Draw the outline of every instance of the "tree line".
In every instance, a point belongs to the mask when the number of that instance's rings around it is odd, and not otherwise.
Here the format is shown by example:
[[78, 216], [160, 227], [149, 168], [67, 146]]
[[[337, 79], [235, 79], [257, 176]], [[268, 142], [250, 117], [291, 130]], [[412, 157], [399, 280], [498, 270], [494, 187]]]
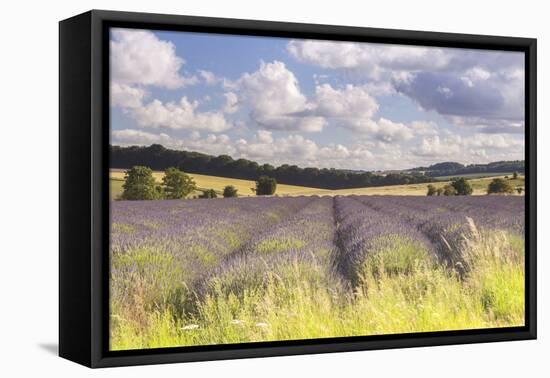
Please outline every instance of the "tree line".
[[[161, 183], [157, 183], [154, 178], [152, 169], [145, 166], [134, 166], [125, 172], [124, 182], [122, 186], [123, 190], [121, 197], [124, 200], [150, 200], [173, 199], [182, 199], [187, 198], [198, 189], [194, 179], [182, 171], [174, 167], [170, 167], [165, 170]], [[262, 176], [256, 181], [255, 188], [251, 188], [256, 195], [272, 195], [276, 193], [277, 181], [273, 178], [266, 176]], [[222, 194], [224, 198], [234, 197], [238, 197], [238, 190], [232, 185], [225, 186]], [[201, 189], [202, 193], [196, 198], [217, 198], [217, 192], [213, 189]]]
[[234, 159], [227, 155], [213, 156], [196, 152], [183, 151], [168, 149], [157, 143], [147, 147], [133, 146], [129, 147], [111, 146], [110, 151], [111, 168], [129, 169], [134, 166], [147, 166], [155, 170], [164, 170], [172, 166], [185, 172], [251, 180], [257, 180], [263, 176], [271, 177], [279, 183], [326, 189], [341, 189], [380, 186], [425, 183], [434, 180], [420, 172], [404, 173], [393, 173], [385, 175], [368, 172], [351, 172], [346, 170], [308, 167], [302, 168], [295, 165], [284, 164], [278, 167], [268, 164], [262, 164], [246, 159]]
[[501, 161], [484, 164], [475, 164], [465, 165], [455, 162], [444, 162], [431, 165], [427, 167], [420, 167], [414, 168], [410, 171], [422, 172], [431, 177], [460, 175], [480, 173], [496, 173], [500, 172], [504, 173], [511, 172], [519, 172], [524, 173], [525, 169], [525, 163], [522, 159], [515, 161]]

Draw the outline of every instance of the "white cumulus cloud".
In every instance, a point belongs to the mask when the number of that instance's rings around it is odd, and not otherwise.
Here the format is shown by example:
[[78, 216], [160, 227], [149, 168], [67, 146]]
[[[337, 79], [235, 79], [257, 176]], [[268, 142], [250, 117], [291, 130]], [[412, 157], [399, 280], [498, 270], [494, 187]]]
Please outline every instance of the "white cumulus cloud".
[[[515, 125], [524, 119], [524, 103], [525, 93], [523, 53], [515, 52], [474, 50], [413, 46], [311, 40], [290, 40], [287, 45], [288, 52], [298, 61], [327, 69], [338, 70], [345, 76], [352, 72], [357, 72], [371, 80], [368, 84], [372, 89], [371, 94], [388, 95], [399, 93], [407, 96], [427, 111], [434, 111], [446, 117], [453, 123], [464, 126], [475, 126], [474, 132], [491, 133], [510, 133], [523, 132], [523, 128], [516, 129]], [[476, 123], [482, 126], [476, 127]]]
[[170, 102], [164, 103], [156, 99], [148, 104], [136, 108], [130, 109], [130, 113], [141, 127], [150, 128], [189, 129], [204, 130], [214, 132], [220, 132], [231, 128], [232, 124], [225, 119], [223, 113], [214, 111], [202, 112], [196, 111], [199, 104], [197, 101], [189, 101], [185, 95], [177, 102]]
[[442, 49], [416, 46], [394, 45], [314, 40], [291, 40], [287, 45], [288, 52], [299, 61], [320, 66], [324, 68], [339, 69], [360, 69], [373, 77], [377, 77], [385, 70], [400, 70], [413, 71], [427, 69], [439, 69], [446, 66], [450, 60], [448, 56]]
[[351, 118], [372, 118], [379, 108], [377, 101], [368, 92], [365, 88], [348, 84], [344, 88], [339, 90], [334, 88], [329, 84], [323, 84], [316, 87], [315, 94], [315, 104], [313, 109], [316, 114], [324, 117], [350, 119]]
[[270, 63], [262, 62], [259, 69], [252, 73], [245, 73], [232, 86], [238, 91], [239, 97], [250, 109], [250, 118], [264, 129], [315, 132], [321, 131], [325, 123], [321, 117], [309, 116], [300, 113], [308, 109], [307, 97], [302, 93], [295, 75], [280, 61], [274, 61]]
[[188, 85], [195, 84], [199, 81], [196, 76], [184, 76], [180, 72], [185, 60], [177, 55], [175, 47], [172, 42], [160, 40], [151, 31], [127, 29], [113, 29], [110, 44], [110, 58], [111, 80], [120, 84], [135, 85], [152, 85], [172, 89], [178, 88]]
[[425, 158], [430, 162], [446, 160], [458, 161], [466, 163], [476, 163], [500, 160], [507, 160], [524, 159], [524, 141], [520, 138], [516, 138], [508, 134], [488, 134], [479, 133], [467, 136], [455, 135], [450, 135], [443, 137], [438, 135], [422, 138], [421, 143], [411, 151], [414, 155]]
[[213, 72], [205, 70], [200, 70], [198, 71], [200, 76], [204, 81], [207, 85], [214, 85], [218, 83], [221, 79], [216, 76]]
[[236, 112], [238, 109], [238, 97], [235, 93], [231, 92], [226, 92], [225, 94], [224, 92], [225, 103], [223, 108], [223, 112], [226, 113], [230, 114]]
[[141, 88], [133, 87], [129, 85], [112, 82], [110, 86], [110, 98], [111, 106], [115, 106], [125, 108], [136, 108], [141, 106], [143, 101], [147, 94], [145, 90]]
[[173, 147], [177, 144], [174, 139], [165, 133], [161, 133], [157, 134], [144, 131], [140, 130], [130, 129], [124, 129], [120, 130], [112, 130], [111, 135], [112, 140], [116, 143], [122, 145], [139, 145], [162, 144], [168, 147]]

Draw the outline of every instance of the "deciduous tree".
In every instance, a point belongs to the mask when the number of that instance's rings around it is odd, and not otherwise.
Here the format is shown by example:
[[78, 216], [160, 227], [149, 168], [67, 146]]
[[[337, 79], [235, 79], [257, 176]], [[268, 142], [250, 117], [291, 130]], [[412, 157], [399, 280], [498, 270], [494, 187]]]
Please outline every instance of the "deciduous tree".
[[187, 197], [191, 193], [196, 189], [196, 185], [194, 181], [191, 177], [180, 170], [176, 168], [173, 167], [166, 169], [163, 179], [164, 192], [167, 199], [179, 199]]
[[256, 185], [256, 195], [272, 195], [276, 192], [277, 182], [274, 178], [266, 176], [262, 176], [257, 180]]
[[158, 198], [158, 193], [151, 169], [144, 166], [135, 166], [125, 172], [125, 181], [122, 187], [123, 187], [122, 199], [127, 200], [152, 200]]

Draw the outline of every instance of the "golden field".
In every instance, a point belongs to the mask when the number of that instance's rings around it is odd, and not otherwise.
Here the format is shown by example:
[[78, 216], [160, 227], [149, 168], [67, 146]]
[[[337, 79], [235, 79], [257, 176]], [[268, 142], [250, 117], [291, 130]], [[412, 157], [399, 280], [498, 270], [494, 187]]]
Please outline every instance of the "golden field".
[[[426, 196], [428, 183], [420, 184], [396, 185], [389, 186], [358, 188], [333, 190], [282, 184], [277, 185], [276, 195], [284, 196], [315, 195], [323, 196], [350, 195], [401, 195]], [[192, 196], [200, 194], [200, 190], [207, 189], [214, 189], [218, 194], [222, 193], [225, 186], [232, 185], [238, 190], [238, 196], [253, 196], [254, 194], [251, 189], [255, 187], [255, 182], [251, 180], [247, 180], [189, 173], [188, 175], [192, 177], [197, 185], [199, 191], [192, 194]], [[111, 198], [117, 198], [122, 192], [122, 185], [124, 181], [124, 170], [118, 169], [111, 169], [110, 176]], [[473, 195], [482, 195], [486, 194], [487, 187], [491, 180], [497, 177], [505, 177], [503, 176], [490, 177], [470, 179], [469, 181], [474, 190]], [[518, 179], [509, 181], [513, 187], [519, 186], [525, 188], [525, 177], [521, 175]], [[156, 170], [153, 174], [157, 182], [161, 183], [164, 173]], [[442, 187], [451, 181], [440, 181], [431, 183], [437, 188]]]
[[[230, 185], [234, 186], [238, 191], [238, 196], [254, 196], [251, 188], [255, 188], [255, 181], [221, 177], [189, 173], [188, 175], [193, 178], [199, 190], [206, 189], [213, 189], [221, 195], [225, 186]], [[330, 195], [330, 190], [305, 187], [292, 185], [278, 184], [276, 194], [281, 195], [311, 195], [315, 194], [320, 195]], [[110, 170], [110, 181], [112, 198], [115, 198], [122, 193], [122, 186], [124, 178], [124, 170]], [[153, 174], [155, 180], [161, 184], [164, 173], [156, 170]]]

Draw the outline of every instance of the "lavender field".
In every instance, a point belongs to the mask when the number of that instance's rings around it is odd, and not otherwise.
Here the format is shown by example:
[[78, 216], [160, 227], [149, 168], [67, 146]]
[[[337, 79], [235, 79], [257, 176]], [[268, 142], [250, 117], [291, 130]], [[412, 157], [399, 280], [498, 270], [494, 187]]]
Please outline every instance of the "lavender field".
[[110, 342], [113, 350], [383, 334], [516, 326], [524, 323], [524, 196], [457, 196], [453, 197], [373, 196], [310, 197], [268, 197], [148, 201], [115, 201], [111, 203]]

